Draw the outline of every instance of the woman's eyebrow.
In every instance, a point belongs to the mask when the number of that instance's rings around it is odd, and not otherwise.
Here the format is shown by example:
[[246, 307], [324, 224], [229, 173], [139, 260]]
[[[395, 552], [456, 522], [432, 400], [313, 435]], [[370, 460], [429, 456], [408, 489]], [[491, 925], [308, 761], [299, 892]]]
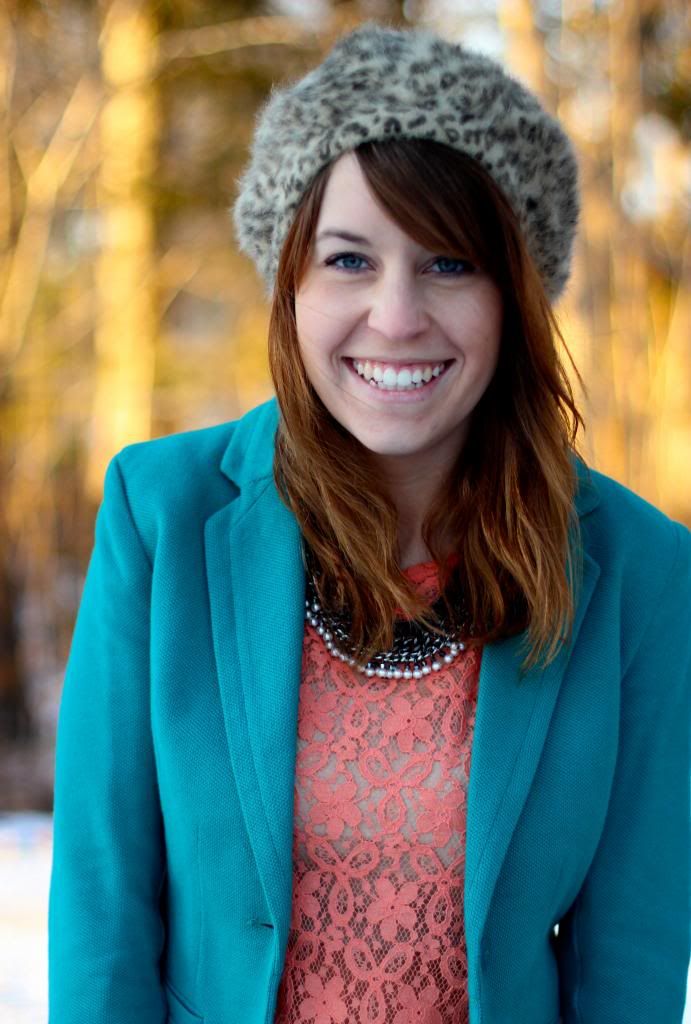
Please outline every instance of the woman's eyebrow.
[[326, 229], [317, 234], [316, 242], [330, 237], [339, 238], [355, 244], [366, 245], [371, 245], [370, 241], [366, 238], [341, 229]]

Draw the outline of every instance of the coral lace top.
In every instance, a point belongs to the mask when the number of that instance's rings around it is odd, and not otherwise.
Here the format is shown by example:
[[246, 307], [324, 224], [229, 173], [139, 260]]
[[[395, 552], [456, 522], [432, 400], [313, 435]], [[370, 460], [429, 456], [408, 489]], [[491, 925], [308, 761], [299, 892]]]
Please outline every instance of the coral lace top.
[[[463, 911], [466, 803], [481, 651], [463, 651], [452, 664], [419, 679], [393, 680], [366, 677], [329, 654], [314, 627], [305, 624], [295, 784], [292, 919], [275, 1020], [279, 1024], [467, 1024], [469, 1017]], [[429, 561], [405, 569], [408, 577], [425, 595], [438, 596], [437, 566]]]

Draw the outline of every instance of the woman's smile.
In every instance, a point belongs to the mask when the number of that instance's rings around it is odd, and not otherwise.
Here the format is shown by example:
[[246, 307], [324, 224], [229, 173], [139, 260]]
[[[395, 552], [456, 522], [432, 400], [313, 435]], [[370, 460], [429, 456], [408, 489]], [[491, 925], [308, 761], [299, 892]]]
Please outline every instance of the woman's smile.
[[425, 401], [435, 392], [455, 360], [431, 361], [396, 364], [386, 361], [376, 361], [354, 359], [347, 357], [343, 361], [352, 375], [357, 379], [359, 388], [372, 399], [381, 402], [408, 403], [417, 403]]

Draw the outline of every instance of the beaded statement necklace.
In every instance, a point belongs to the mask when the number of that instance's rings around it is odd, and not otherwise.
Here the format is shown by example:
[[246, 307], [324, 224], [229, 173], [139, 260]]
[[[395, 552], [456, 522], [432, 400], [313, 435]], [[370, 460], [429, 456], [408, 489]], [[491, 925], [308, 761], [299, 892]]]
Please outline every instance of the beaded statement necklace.
[[[463, 631], [445, 623], [446, 610], [442, 596], [431, 607], [440, 624], [444, 634], [438, 635], [419, 623], [399, 618], [394, 622], [394, 637], [392, 647], [387, 651], [377, 653], [365, 664], [359, 664], [353, 654], [350, 642], [351, 623], [347, 614], [329, 611], [321, 607], [312, 573], [308, 571], [306, 584], [305, 617], [322, 638], [327, 649], [332, 656], [354, 667], [365, 676], [395, 679], [418, 679], [451, 664], [467, 646], [462, 639]], [[454, 606], [460, 609], [459, 621], [467, 623], [463, 599], [455, 592], [452, 599]], [[466, 628], [465, 635], [471, 632]]]

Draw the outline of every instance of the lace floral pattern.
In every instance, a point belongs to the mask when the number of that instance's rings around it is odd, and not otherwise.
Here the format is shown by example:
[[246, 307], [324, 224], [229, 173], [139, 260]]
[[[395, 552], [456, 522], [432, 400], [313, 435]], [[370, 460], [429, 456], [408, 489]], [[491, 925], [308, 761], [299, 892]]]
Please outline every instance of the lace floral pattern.
[[[368, 679], [329, 655], [315, 629], [307, 624], [305, 631], [299, 714], [293, 861], [293, 913], [275, 1020], [283, 1024], [468, 1024], [467, 970], [463, 922], [466, 799], [481, 652], [466, 651], [450, 666], [417, 680]], [[438, 595], [436, 564], [429, 562], [408, 568], [405, 573], [426, 596]]]

